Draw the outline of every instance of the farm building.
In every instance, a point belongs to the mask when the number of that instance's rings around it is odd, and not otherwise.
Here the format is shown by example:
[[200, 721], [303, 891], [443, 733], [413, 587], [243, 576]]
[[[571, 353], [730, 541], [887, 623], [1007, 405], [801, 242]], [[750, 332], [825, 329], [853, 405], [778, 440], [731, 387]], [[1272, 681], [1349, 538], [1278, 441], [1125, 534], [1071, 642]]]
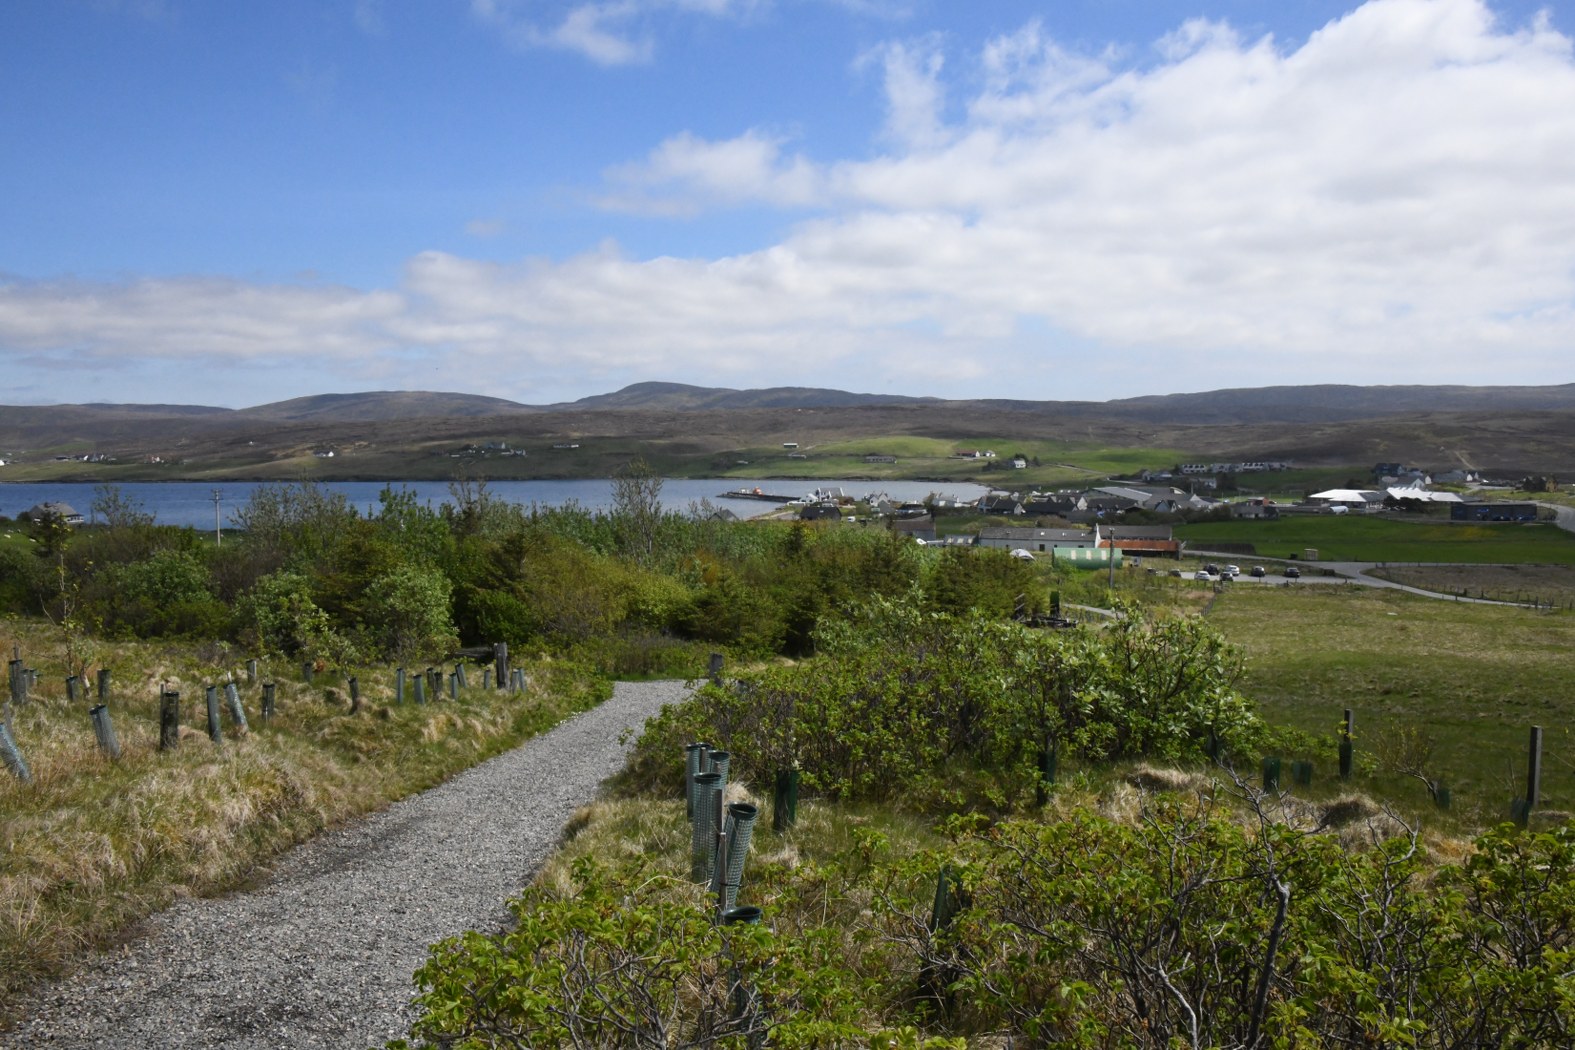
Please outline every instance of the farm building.
[[1095, 526], [1100, 548], [1114, 546], [1117, 550], [1130, 555], [1180, 557], [1182, 543], [1174, 539], [1171, 526]]
[[1458, 502], [1450, 507], [1450, 520], [1463, 521], [1533, 522], [1537, 520], [1538, 506], [1534, 503], [1482, 502]]

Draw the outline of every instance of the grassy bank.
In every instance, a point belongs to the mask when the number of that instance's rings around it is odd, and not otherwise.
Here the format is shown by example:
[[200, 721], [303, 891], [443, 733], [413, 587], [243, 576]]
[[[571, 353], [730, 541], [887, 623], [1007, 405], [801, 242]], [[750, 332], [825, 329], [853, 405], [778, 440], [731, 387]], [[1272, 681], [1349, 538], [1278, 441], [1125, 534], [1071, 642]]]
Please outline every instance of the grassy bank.
[[[130, 925], [180, 896], [216, 893], [247, 882], [283, 850], [324, 828], [425, 788], [508, 748], [605, 698], [605, 686], [569, 663], [527, 663], [530, 686], [523, 695], [483, 690], [475, 667], [459, 697], [416, 706], [411, 685], [405, 704], [396, 705], [392, 669], [359, 671], [360, 708], [353, 714], [345, 678], [323, 672], [308, 687], [297, 668], [262, 666], [258, 685], [240, 687], [251, 730], [243, 734], [225, 717], [221, 745], [207, 737], [203, 687], [233, 674], [244, 683], [244, 656], [213, 645], [98, 644], [74, 658], [112, 669], [111, 714], [123, 754], [113, 761], [98, 750], [88, 716], [89, 701], [66, 701], [66, 651], [62, 634], [49, 623], [0, 621], [0, 642], [9, 660], [14, 645], [40, 678], [31, 702], [12, 711], [11, 729], [34, 778], [28, 784], [0, 771], [0, 959], [0, 1000], [42, 976], [58, 972], [80, 951], [110, 942]], [[162, 682], [181, 692], [183, 730], [178, 748], [159, 752], [158, 695]], [[277, 713], [265, 727], [259, 711], [262, 681], [276, 681]]]
[[1304, 587], [1232, 589], [1215, 599], [1209, 621], [1246, 654], [1243, 691], [1257, 701], [1266, 719], [1315, 733], [1326, 743], [1321, 756], [1326, 770], [1333, 755], [1333, 735], [1346, 707], [1356, 711], [1358, 752], [1375, 772], [1372, 791], [1422, 806], [1428, 801], [1420, 781], [1386, 767], [1408, 763], [1451, 786], [1457, 819], [1480, 826], [1508, 818], [1508, 800], [1524, 790], [1529, 726], [1539, 724], [1546, 730], [1542, 788], [1545, 807], [1558, 810], [1575, 809], [1575, 702], [1565, 686], [1575, 672], [1575, 615], [1443, 601], [1388, 590]]
[[1410, 586], [1443, 594], [1526, 604], [1538, 604], [1554, 607], [1575, 608], [1575, 566], [1561, 565], [1434, 565], [1393, 567], [1372, 570], [1371, 575]]

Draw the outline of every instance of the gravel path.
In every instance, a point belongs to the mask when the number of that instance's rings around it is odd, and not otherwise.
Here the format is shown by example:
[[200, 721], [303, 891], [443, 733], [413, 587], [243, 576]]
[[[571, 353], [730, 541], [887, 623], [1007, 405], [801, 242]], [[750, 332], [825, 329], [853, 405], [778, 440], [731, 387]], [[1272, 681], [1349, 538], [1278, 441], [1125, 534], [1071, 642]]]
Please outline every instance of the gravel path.
[[75, 975], [41, 990], [22, 1004], [20, 1024], [0, 1036], [0, 1047], [133, 1048], [366, 1048], [403, 1034], [411, 1018], [412, 973], [425, 959], [428, 944], [466, 929], [497, 929], [507, 917], [503, 902], [525, 885], [554, 847], [567, 820], [626, 759], [619, 735], [686, 694], [681, 682], [618, 684], [610, 701], [432, 790], [306, 843], [288, 854], [261, 888], [217, 899], [186, 900], [153, 918], [137, 943], [96, 958]]

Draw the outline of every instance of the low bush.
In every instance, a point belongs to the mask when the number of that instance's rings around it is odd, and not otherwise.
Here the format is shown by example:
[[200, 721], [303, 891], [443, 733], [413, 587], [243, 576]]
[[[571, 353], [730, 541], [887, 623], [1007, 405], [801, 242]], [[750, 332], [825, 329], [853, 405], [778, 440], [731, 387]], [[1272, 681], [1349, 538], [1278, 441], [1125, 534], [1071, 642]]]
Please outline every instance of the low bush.
[[929, 789], [955, 764], [995, 769], [1014, 792], [1036, 785], [1039, 758], [1050, 746], [1077, 758], [1102, 761], [1143, 756], [1202, 757], [1212, 738], [1223, 749], [1245, 752], [1262, 730], [1249, 705], [1232, 687], [1240, 666], [1233, 652], [1197, 618], [1150, 620], [1133, 610], [1108, 631], [1043, 632], [976, 614], [958, 617], [923, 610], [910, 601], [876, 600], [816, 632], [817, 656], [797, 664], [748, 670], [726, 685], [706, 685], [684, 704], [670, 708], [646, 731], [631, 767], [631, 783], [669, 781], [684, 744], [693, 740], [723, 741], [739, 774], [760, 783], [780, 770], [799, 769], [805, 790], [840, 799], [885, 797]]

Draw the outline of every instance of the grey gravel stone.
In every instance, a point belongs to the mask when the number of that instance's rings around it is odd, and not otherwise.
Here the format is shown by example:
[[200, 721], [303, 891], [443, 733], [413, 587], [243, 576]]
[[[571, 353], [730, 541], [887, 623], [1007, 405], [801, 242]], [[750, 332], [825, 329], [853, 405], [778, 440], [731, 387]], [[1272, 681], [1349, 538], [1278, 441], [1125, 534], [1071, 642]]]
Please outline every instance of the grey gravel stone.
[[0, 1035], [0, 1047], [119, 1048], [365, 1048], [404, 1034], [412, 1018], [413, 972], [425, 959], [428, 944], [467, 929], [498, 929], [506, 919], [505, 900], [526, 885], [556, 844], [565, 822], [626, 759], [620, 735], [687, 694], [682, 682], [618, 683], [610, 701], [437, 787], [306, 843], [283, 858], [261, 887], [222, 898], [183, 901], [150, 920], [136, 942], [94, 958], [69, 978], [37, 990], [20, 1004], [20, 1022]]

